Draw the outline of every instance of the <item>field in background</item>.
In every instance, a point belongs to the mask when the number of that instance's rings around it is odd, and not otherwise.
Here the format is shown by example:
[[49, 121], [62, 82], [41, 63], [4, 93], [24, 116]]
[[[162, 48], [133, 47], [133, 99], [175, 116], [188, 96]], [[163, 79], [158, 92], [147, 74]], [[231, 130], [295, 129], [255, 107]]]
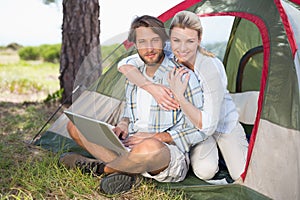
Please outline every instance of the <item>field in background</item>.
[[59, 89], [59, 82], [58, 78], [59, 74], [59, 64], [52, 63], [39, 61], [26, 61], [20, 60], [17, 51], [12, 50], [8, 49], [4, 50], [2, 49], [0, 52], [0, 101], [14, 102], [33, 101], [40, 101], [45, 99], [48, 95], [53, 93]]
[[[4, 47], [0, 47], [0, 101], [7, 102], [19, 102], [28, 101], [32, 102], [41, 101], [48, 97], [47, 96], [52, 94], [56, 92], [60, 89], [59, 80], [59, 63], [42, 62], [41, 60], [29, 61], [20, 60], [17, 50], [13, 50], [9, 48]], [[101, 47], [102, 59], [105, 59], [119, 44], [113, 44], [115, 45], [103, 46]]]

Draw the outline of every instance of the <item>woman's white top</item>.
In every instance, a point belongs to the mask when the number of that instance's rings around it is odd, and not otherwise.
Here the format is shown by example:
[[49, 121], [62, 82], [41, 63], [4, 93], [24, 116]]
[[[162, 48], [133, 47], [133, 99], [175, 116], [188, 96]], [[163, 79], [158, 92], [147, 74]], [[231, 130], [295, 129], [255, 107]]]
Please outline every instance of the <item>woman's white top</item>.
[[198, 52], [195, 63], [194, 71], [196, 75], [200, 81], [201, 87], [203, 90], [203, 95], [204, 103], [203, 101], [202, 120], [202, 131], [207, 135], [212, 135], [216, 131], [222, 133], [230, 133], [236, 125], [238, 121], [239, 116], [235, 105], [227, 89], [227, 76], [224, 67], [222, 63], [218, 58], [206, 56]]

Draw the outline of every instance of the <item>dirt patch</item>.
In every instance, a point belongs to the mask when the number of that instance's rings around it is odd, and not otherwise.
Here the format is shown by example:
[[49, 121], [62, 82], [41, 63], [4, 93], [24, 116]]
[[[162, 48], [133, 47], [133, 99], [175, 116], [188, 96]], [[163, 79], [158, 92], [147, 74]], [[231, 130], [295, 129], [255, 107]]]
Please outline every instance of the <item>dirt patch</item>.
[[44, 99], [46, 99], [47, 95], [49, 95], [44, 92], [42, 92], [27, 94], [20, 94], [12, 93], [8, 91], [2, 91], [0, 97], [0, 102], [10, 102], [15, 103], [32, 102], [43, 102]]
[[7, 50], [0, 50], [0, 60], [2, 64], [6, 64], [19, 62], [20, 59], [17, 51], [15, 50], [9, 49], [5, 49]]

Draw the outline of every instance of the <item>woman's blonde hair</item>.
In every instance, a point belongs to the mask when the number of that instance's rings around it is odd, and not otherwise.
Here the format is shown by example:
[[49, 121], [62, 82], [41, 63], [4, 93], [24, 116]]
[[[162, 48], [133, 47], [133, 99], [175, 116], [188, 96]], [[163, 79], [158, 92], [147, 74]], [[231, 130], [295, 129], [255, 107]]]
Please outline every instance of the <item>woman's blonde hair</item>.
[[[201, 40], [203, 31], [203, 27], [202, 27], [200, 19], [195, 13], [188, 11], [179, 11], [174, 17], [171, 22], [169, 30], [169, 35], [170, 35], [172, 30], [174, 27], [183, 28], [188, 28], [197, 31], [199, 40]], [[215, 57], [215, 55], [204, 48], [200, 46], [198, 48], [199, 52], [206, 56]]]

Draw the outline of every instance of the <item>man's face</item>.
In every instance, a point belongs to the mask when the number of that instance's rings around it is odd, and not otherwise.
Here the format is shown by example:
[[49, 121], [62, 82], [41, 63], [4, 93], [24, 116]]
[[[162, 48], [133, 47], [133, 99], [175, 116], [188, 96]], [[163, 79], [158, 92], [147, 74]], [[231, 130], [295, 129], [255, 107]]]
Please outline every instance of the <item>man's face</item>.
[[151, 29], [152, 28], [142, 27], [138, 27], [140, 28], [136, 28], [136, 45], [135, 43], [139, 55], [146, 65], [150, 66], [154, 66], [161, 63], [164, 56], [163, 49], [163, 45], [162, 40], [158, 34], [154, 33]]

